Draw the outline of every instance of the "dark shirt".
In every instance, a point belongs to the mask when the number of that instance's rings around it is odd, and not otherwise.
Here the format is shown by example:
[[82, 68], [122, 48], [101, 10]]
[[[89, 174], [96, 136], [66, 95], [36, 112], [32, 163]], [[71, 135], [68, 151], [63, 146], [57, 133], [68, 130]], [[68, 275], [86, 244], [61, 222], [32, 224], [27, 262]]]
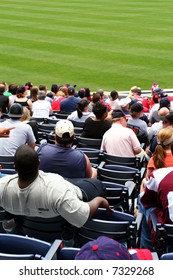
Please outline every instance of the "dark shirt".
[[7, 113], [8, 112], [8, 108], [7, 110], [9, 103], [9, 98], [7, 96], [1, 95], [0, 96], [0, 108], [2, 109], [2, 113]]
[[86, 162], [86, 160], [83, 152], [79, 150], [61, 146], [56, 144], [49, 144], [45, 143], [47, 144], [42, 144], [37, 151], [40, 161], [40, 165], [39, 167], [41, 171], [47, 172], [56, 173], [66, 178], [85, 178]]
[[81, 99], [77, 97], [71, 96], [67, 98], [66, 98], [61, 101], [60, 102], [60, 110], [66, 112], [72, 112], [76, 110], [77, 109], [77, 105]]
[[91, 118], [87, 118], [84, 125], [82, 135], [81, 133], [81, 137], [88, 138], [102, 139], [103, 136], [106, 131], [110, 128], [112, 124], [111, 121], [107, 120], [95, 121]]

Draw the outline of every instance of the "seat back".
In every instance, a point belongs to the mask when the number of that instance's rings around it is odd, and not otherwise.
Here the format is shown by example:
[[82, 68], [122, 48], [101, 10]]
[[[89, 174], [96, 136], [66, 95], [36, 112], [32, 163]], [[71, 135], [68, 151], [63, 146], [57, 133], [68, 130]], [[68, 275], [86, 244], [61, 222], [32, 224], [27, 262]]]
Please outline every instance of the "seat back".
[[173, 252], [169, 253], [166, 253], [161, 255], [160, 260], [173, 260]]
[[130, 167], [135, 168], [140, 168], [140, 158], [138, 157], [127, 157], [117, 156], [113, 156], [105, 152], [103, 154], [103, 160], [107, 163], [105, 164], [110, 164], [121, 165]]
[[5, 234], [1, 233], [0, 236], [0, 260], [9, 260], [32, 259], [50, 259], [57, 258], [56, 255], [56, 251], [58, 251], [60, 246], [62, 242], [61, 240], [56, 240], [56, 242], [51, 245], [50, 243], [40, 240], [28, 237], [15, 234]]
[[8, 155], [0, 155], [0, 164], [4, 170], [4, 168], [7, 169], [14, 169], [14, 156]]
[[100, 154], [100, 150], [92, 148], [76, 148], [78, 149], [85, 153], [88, 157], [90, 161], [93, 166], [97, 167], [98, 163], [99, 165]]
[[72, 124], [73, 122], [74, 127], [78, 127], [83, 128], [84, 126], [84, 122], [77, 121], [71, 120]]
[[48, 133], [56, 131], [55, 130], [55, 124], [49, 124], [43, 123], [39, 123], [37, 124], [38, 128], [38, 132], [47, 132]]
[[155, 249], [159, 256], [161, 256], [163, 254], [173, 252], [173, 224], [163, 224], [157, 223], [156, 226], [156, 242]]
[[80, 248], [68, 247], [63, 247], [60, 251], [59, 249], [58, 259], [61, 260], [74, 260], [76, 255], [80, 250]]
[[77, 146], [81, 148], [94, 148], [100, 150], [101, 144], [102, 139], [86, 138], [80, 136], [78, 137], [77, 138]]
[[126, 213], [122, 213], [114, 210], [108, 216], [106, 209], [98, 209], [93, 217], [85, 223], [83, 227], [81, 227], [78, 231], [78, 241], [80, 246], [82, 246], [89, 241], [96, 239], [100, 236], [106, 236], [116, 240], [122, 243], [126, 243], [129, 248], [132, 247], [136, 247], [136, 238], [137, 230], [134, 216]]
[[58, 216], [54, 218], [40, 218], [36, 217], [18, 216], [14, 216], [15, 220], [21, 233], [30, 237], [32, 237], [40, 239], [45, 241], [50, 242], [54, 241], [56, 239], [60, 239], [62, 238], [62, 234], [66, 221], [60, 216]]
[[54, 116], [58, 119], [67, 119], [67, 118], [70, 113], [66, 112], [58, 111], [59, 110], [54, 110], [52, 114]]
[[128, 188], [123, 185], [110, 182], [103, 181], [103, 183], [105, 187], [105, 196], [107, 200], [109, 203], [110, 207], [116, 210], [128, 213], [130, 213], [129, 202], [128, 198], [129, 200]]
[[117, 165], [106, 164], [105, 162], [101, 162], [98, 167], [98, 179], [100, 179], [102, 181], [106, 181], [124, 185], [128, 181], [134, 181], [136, 184], [139, 180], [140, 182], [140, 173], [138, 169], [125, 166]]

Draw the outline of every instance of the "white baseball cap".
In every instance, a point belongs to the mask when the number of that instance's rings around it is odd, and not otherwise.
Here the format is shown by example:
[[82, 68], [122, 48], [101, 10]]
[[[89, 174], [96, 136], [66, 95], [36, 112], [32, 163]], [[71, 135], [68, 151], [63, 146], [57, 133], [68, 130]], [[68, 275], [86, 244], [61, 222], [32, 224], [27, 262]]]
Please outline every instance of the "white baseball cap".
[[69, 133], [69, 137], [72, 137], [74, 134], [74, 127], [71, 121], [67, 120], [61, 120], [56, 123], [55, 132], [58, 137], [63, 138], [63, 136], [65, 133]]
[[121, 107], [124, 107], [128, 105], [129, 103], [130, 105], [131, 99], [128, 97], [120, 99], [119, 104]]

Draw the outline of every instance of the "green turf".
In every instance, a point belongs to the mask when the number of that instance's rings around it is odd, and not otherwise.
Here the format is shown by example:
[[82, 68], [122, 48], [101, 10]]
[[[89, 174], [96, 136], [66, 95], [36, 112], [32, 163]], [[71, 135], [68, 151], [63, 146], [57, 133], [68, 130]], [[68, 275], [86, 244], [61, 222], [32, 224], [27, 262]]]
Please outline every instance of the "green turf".
[[173, 1], [149, 0], [138, 1], [122, 0], [75, 0], [39, 0], [35, 1], [27, 0], [0, 0], [0, 80], [21, 85], [28, 81], [32, 81], [35, 85], [46, 84], [49, 88], [52, 83], [64, 84], [63, 83], [77, 84], [77, 88], [88, 87], [93, 91], [102, 88], [106, 90], [128, 90], [132, 85], [137, 85], [144, 89], [150, 89], [152, 82], [156, 80], [162, 88], [173, 88], [172, 70], [173, 62], [173, 38], [172, 33], [173, 19], [172, 15], [173, 7]]

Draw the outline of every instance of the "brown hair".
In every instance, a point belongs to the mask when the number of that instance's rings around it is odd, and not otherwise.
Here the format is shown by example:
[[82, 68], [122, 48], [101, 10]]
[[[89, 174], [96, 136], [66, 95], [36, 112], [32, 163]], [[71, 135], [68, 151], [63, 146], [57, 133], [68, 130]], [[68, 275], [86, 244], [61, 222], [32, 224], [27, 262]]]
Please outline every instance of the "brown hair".
[[157, 139], [157, 143], [158, 143], [153, 154], [153, 159], [155, 168], [160, 168], [165, 167], [165, 163], [166, 151], [167, 150], [170, 148], [173, 141], [173, 128], [169, 126], [168, 127], [161, 129], [158, 134]]

